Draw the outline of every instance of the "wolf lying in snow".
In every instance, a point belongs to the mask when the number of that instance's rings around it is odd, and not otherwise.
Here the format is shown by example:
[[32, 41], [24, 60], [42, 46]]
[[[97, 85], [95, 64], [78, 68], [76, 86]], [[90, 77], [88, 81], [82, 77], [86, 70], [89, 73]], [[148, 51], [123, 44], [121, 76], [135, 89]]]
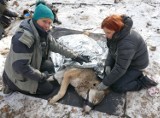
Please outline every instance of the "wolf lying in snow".
[[87, 69], [71, 68], [67, 68], [63, 70], [56, 73], [55, 75], [55, 79], [61, 84], [60, 89], [57, 95], [53, 96], [53, 98], [48, 101], [52, 104], [53, 104], [62, 98], [65, 94], [67, 90], [69, 84], [70, 84], [74, 87], [76, 91], [81, 97], [85, 99], [84, 112], [89, 112], [93, 107], [94, 106], [98, 104], [102, 101], [104, 97], [109, 91], [109, 89], [104, 91], [100, 91], [96, 89], [96, 87], [100, 82], [97, 78], [96, 74], [95, 73], [92, 69]]

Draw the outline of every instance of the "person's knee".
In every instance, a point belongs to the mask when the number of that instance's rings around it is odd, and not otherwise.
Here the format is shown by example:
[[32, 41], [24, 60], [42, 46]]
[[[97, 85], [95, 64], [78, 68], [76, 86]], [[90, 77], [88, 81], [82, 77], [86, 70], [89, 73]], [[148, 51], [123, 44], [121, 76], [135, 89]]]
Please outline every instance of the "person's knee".
[[43, 63], [45, 63], [45, 65], [49, 66], [53, 66], [53, 62], [51, 60], [47, 60]]
[[45, 94], [49, 94], [52, 93], [54, 89], [53, 85], [50, 84], [48, 87], [47, 92], [46, 90], [47, 93]]
[[44, 87], [46, 94], [48, 94], [52, 92], [53, 92], [54, 87], [53, 86], [50, 82], [46, 81]]
[[55, 72], [54, 67], [54, 65], [52, 61], [50, 60], [45, 60], [42, 65], [41, 67], [41, 71], [48, 71], [50, 73], [54, 73]]

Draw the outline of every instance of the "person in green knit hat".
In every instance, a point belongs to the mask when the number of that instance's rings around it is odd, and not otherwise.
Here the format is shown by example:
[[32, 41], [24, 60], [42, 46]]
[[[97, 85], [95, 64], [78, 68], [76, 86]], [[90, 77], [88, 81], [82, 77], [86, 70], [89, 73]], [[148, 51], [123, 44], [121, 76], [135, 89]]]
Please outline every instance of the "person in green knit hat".
[[33, 19], [37, 21], [38, 20], [42, 18], [47, 18], [51, 20], [54, 20], [54, 16], [52, 12], [47, 6], [43, 4], [39, 4], [36, 8], [35, 13], [34, 11]]
[[73, 60], [78, 62], [81, 63], [85, 62], [89, 62], [89, 60], [88, 56], [86, 56], [80, 55], [64, 47], [57, 43], [50, 33], [51, 24], [52, 24], [55, 16], [53, 14], [51, 10], [46, 5], [39, 3], [41, 4], [38, 4], [31, 19], [25, 19], [20, 25], [16, 32], [12, 38], [10, 49], [9, 53], [6, 59], [3, 75], [3, 83], [4, 87], [3, 92], [5, 94], [11, 93], [14, 91], [18, 91], [25, 94], [39, 95], [43, 95], [50, 94], [54, 89], [53, 85], [49, 82], [47, 80], [54, 72], [54, 65], [50, 58], [49, 54], [51, 50], [52, 51], [61, 54], [68, 58], [72, 58]]
[[[42, 0], [37, 0], [36, 3], [31, 4], [29, 5], [30, 7], [34, 5], [38, 6], [36, 5], [41, 4], [43, 4], [50, 8], [54, 16], [54, 18], [53, 23], [62, 24], [61, 20], [60, 22], [57, 15], [58, 11], [58, 10], [55, 6], [54, 7], [52, 3], [47, 3], [46, 1]], [[23, 16], [23, 18], [24, 18], [24, 17]]]

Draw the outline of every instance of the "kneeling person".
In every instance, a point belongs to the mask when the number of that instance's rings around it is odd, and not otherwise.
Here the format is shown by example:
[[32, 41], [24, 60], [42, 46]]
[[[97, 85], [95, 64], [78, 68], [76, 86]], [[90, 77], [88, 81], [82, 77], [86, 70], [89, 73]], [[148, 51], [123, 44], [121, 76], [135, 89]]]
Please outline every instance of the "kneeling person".
[[77, 53], [73, 53], [72, 51], [67, 49], [56, 42], [54, 38], [50, 35], [49, 31], [54, 18], [54, 16], [51, 10], [46, 6], [42, 4], [39, 4], [36, 8], [32, 19], [25, 19], [20, 25], [17, 31], [13, 37], [12, 36], [11, 48], [10, 46], [10, 51], [6, 60], [5, 65], [3, 76], [4, 89], [4, 93], [9, 93], [13, 91], [18, 91], [27, 94], [39, 95], [43, 95], [51, 93], [53, 91], [53, 87], [52, 84], [47, 81], [46, 81], [51, 74], [54, 73], [54, 66], [52, 62], [49, 57], [49, 52], [51, 51], [62, 54], [68, 58], [71, 58], [78, 62], [82, 63], [83, 62], [88, 62], [89, 60], [87, 57], [78, 55]]

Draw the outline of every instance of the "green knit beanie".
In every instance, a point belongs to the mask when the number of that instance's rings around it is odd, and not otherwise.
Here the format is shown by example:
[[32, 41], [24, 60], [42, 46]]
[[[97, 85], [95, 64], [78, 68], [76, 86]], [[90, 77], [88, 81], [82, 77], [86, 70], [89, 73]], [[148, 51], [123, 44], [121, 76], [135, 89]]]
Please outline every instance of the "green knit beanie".
[[34, 20], [38, 20], [42, 18], [48, 18], [52, 20], [54, 20], [54, 16], [50, 8], [49, 9], [46, 5], [42, 4], [39, 4], [36, 8], [34, 12], [33, 18]]

